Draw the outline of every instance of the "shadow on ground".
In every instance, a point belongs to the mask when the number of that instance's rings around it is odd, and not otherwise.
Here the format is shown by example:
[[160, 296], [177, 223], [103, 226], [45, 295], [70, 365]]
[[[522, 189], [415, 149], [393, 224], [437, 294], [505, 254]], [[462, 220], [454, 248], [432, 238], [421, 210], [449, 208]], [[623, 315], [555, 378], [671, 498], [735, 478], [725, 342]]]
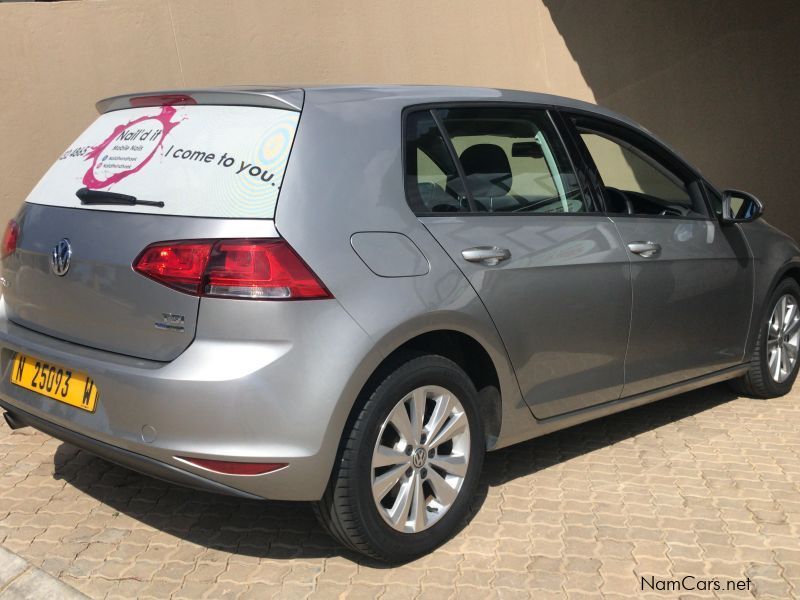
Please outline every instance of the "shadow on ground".
[[[161, 531], [208, 548], [262, 558], [316, 558], [340, 555], [357, 562], [377, 567], [386, 566], [373, 563], [339, 545], [324, 532], [317, 522], [308, 503], [297, 503], [247, 500], [191, 490], [165, 483], [112, 464], [67, 444], [61, 444], [54, 455], [55, 477], [66, 481], [77, 489], [119, 512]], [[498, 486], [557, 464], [713, 408], [738, 397], [722, 384], [672, 397], [493, 452], [487, 455], [478, 490], [472, 503], [472, 515], [480, 510], [490, 486]]]

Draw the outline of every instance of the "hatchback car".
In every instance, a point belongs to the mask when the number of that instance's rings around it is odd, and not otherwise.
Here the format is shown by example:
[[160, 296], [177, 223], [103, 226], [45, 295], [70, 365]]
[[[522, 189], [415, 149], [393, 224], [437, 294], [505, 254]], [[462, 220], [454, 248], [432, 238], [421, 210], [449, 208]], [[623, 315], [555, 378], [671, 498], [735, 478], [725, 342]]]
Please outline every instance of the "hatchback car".
[[247, 498], [313, 501], [323, 526], [346, 546], [385, 561], [405, 561], [431, 550], [451, 536], [467, 516], [485, 452], [697, 387], [731, 379], [741, 392], [762, 398], [786, 394], [798, 373], [800, 251], [794, 241], [761, 219], [762, 205], [746, 192], [721, 191], [644, 129], [618, 114], [587, 103], [541, 94], [491, 89], [423, 86], [304, 87], [225, 88], [126, 95], [100, 101], [98, 119], [57, 158], [7, 228], [2, 244], [1, 360], [0, 404], [12, 429], [28, 425], [131, 469], [176, 483]]

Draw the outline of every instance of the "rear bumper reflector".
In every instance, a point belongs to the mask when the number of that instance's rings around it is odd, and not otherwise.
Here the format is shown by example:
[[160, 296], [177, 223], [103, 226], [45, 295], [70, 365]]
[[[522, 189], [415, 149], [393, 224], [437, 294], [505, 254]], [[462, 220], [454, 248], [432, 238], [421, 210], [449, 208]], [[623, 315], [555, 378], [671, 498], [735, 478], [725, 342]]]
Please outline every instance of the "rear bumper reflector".
[[260, 463], [229, 461], [216, 460], [199, 458], [180, 456], [174, 457], [191, 465], [221, 474], [232, 475], [261, 475], [281, 469], [287, 466], [287, 463]]

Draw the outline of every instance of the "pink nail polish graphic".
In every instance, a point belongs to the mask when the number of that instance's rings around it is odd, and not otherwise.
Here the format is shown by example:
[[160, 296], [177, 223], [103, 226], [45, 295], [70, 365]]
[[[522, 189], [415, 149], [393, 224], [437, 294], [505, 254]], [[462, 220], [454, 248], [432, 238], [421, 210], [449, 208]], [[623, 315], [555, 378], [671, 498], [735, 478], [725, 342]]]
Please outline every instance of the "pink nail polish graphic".
[[[158, 115], [140, 117], [125, 124], [118, 125], [106, 139], [87, 154], [86, 160], [91, 160], [91, 165], [83, 177], [83, 184], [90, 189], [98, 189], [105, 188], [141, 170], [152, 158], [162, 146], [168, 133], [182, 121], [171, 121], [177, 110], [172, 106], [163, 106]], [[149, 121], [157, 121], [161, 128], [136, 129], [135, 126]], [[141, 151], [130, 150], [132, 144], [145, 150], [144, 157]], [[125, 146], [127, 150], [114, 150], [112, 145], [116, 143], [118, 148]], [[153, 145], [147, 153], [146, 145]]]

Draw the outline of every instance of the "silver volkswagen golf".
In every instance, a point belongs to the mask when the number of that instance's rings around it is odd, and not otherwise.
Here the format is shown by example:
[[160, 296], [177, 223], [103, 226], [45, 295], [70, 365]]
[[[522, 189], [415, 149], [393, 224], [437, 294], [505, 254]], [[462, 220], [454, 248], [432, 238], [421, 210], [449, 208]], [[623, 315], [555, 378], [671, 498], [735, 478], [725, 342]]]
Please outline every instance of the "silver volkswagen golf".
[[763, 206], [747, 192], [719, 190], [641, 126], [598, 106], [541, 94], [478, 88], [341, 86], [308, 88], [224, 88], [127, 95], [99, 101], [99, 118], [55, 161], [8, 226], [2, 243], [1, 404], [11, 428], [30, 426], [129, 468], [179, 484], [249, 498], [313, 501], [320, 521], [343, 545], [384, 561], [406, 561], [431, 550], [451, 536], [467, 516], [485, 452], [588, 420], [727, 379], [749, 396], [770, 397], [788, 393], [798, 372], [800, 250], [794, 241], [759, 218]]

